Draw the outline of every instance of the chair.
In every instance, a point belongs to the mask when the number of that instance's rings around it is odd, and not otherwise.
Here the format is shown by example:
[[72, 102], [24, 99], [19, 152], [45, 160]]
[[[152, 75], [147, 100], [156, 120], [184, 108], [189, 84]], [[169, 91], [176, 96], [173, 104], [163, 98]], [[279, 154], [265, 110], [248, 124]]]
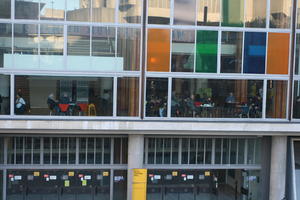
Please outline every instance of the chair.
[[94, 104], [89, 104], [88, 107], [88, 116], [96, 116], [97, 115], [96, 112], [96, 108]]
[[81, 116], [81, 113], [86, 113], [86, 112], [88, 108], [88, 104], [86, 103], [78, 103], [77, 106], [80, 107], [81, 112], [80, 113]]
[[69, 108], [69, 104], [58, 104], [59, 107], [61, 112], [65, 114], [67, 114], [68, 108]]

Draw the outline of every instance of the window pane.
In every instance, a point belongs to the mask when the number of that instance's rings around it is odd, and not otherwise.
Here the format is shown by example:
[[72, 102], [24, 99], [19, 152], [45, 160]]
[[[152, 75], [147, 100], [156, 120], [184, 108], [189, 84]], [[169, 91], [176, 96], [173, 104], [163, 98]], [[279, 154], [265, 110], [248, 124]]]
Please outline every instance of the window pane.
[[15, 144], [16, 152], [16, 156], [15, 160], [16, 158], [15, 164], [24, 164], [24, 155], [22, 154], [26, 153], [24, 151], [25, 146], [24, 148], [24, 140], [23, 142], [24, 137], [15, 137]]
[[141, 35], [141, 31], [140, 29], [130, 28], [118, 28], [118, 40], [117, 55], [118, 59], [123, 60], [122, 62], [123, 62], [121, 66], [124, 66], [120, 69], [116, 69], [119, 71], [126, 70], [132, 71], [136, 71], [140, 69], [140, 53]]
[[196, 54], [196, 72], [202, 72], [215, 73], [217, 69], [217, 62], [218, 42], [218, 32], [216, 31], [197, 31], [197, 35]]
[[237, 139], [231, 139], [230, 154], [230, 164], [237, 164], [237, 161], [236, 163], [237, 159]]
[[86, 160], [87, 160], [86, 156], [87, 144], [86, 146], [87, 140], [86, 142], [87, 138], [80, 138], [79, 141], [79, 164], [86, 164]]
[[4, 138], [2, 137], [0, 137], [0, 164], [3, 164], [4, 162]]
[[164, 141], [164, 160], [163, 164], [171, 164], [171, 140], [173, 139], [169, 138], [165, 138]]
[[177, 25], [195, 25], [196, 14], [195, 12], [196, 0], [174, 0], [174, 24]]
[[164, 148], [163, 142], [164, 144], [164, 139], [162, 138], [156, 138], [156, 162], [154, 163], [159, 164], [163, 164], [163, 146]]
[[297, 1], [297, 17], [296, 22], [297, 20], [296, 28], [299, 29], [300, 27], [300, 10], [299, 12], [300, 8], [300, 1]]
[[264, 74], [265, 72], [265, 67], [266, 47], [266, 33], [250, 32], [246, 32], [245, 34], [244, 49], [244, 65], [243, 72], [245, 73], [249, 73]]
[[300, 118], [300, 81], [294, 81], [294, 96], [293, 111], [293, 117], [296, 118]]
[[111, 163], [111, 159], [110, 155], [111, 151], [111, 139], [109, 138], [105, 138], [103, 139], [104, 141], [104, 163], [102, 164], [109, 164]]
[[40, 67], [41, 69], [52, 70], [56, 69], [60, 70], [64, 69], [63, 55], [64, 45], [64, 38], [63, 33], [64, 27], [59, 25], [49, 25], [42, 24], [40, 27]]
[[14, 66], [15, 68], [28, 69], [34, 69], [38, 67], [38, 45], [39, 41], [38, 36], [38, 25], [32, 24], [15, 24], [14, 27]]
[[38, 138], [34, 137], [33, 140], [33, 164], [40, 164], [40, 154], [41, 142], [40, 138]]
[[217, 138], [216, 140], [215, 138], [215, 164], [221, 164], [221, 160], [222, 144], [222, 140], [221, 138]]
[[169, 71], [170, 59], [170, 30], [164, 29], [148, 29], [148, 33], [147, 52], [147, 70], [150, 71], [168, 72]]
[[115, 57], [115, 28], [109, 27], [93, 27], [92, 30], [92, 56], [100, 56], [105, 58], [102, 59], [108, 59], [106, 57]]
[[122, 78], [118, 78], [118, 82], [117, 101], [117, 115], [120, 116], [138, 116], [139, 114], [139, 78], [131, 77], [126, 77]]
[[245, 143], [245, 139], [238, 139], [238, 164], [245, 164], [245, 146], [246, 148]]
[[126, 0], [119, 0], [119, 22], [122, 23], [134, 23], [138, 24], [141, 23], [142, 4], [141, 0], [130, 1]]
[[68, 138], [60, 138], [60, 164], [67, 164], [68, 158]]
[[290, 26], [291, 15], [292, 1], [290, 0], [283, 0], [279, 1], [275, 0], [270, 0], [270, 28], [289, 28]]
[[95, 147], [94, 138], [87, 138], [88, 141], [87, 146], [87, 164], [93, 164], [95, 163], [94, 156]]
[[149, 117], [167, 117], [167, 112], [168, 84], [168, 79], [162, 78], [147, 78], [146, 103], [146, 116]]
[[[65, 0], [40, 0], [40, 19], [43, 20], [64, 20], [65, 18]], [[68, 2], [70, 2], [69, 0]]]
[[287, 81], [270, 80], [268, 81], [267, 90], [267, 100], [266, 117], [269, 118], [284, 118], [286, 117], [287, 89]]
[[243, 26], [244, 16], [244, 1], [242, 0], [222, 0], [223, 4], [222, 5], [222, 11], [223, 9], [222, 16], [222, 26], [230, 26], [241, 27]]
[[11, 0], [3, 0], [1, 1], [0, 2], [0, 18], [11, 18]]
[[172, 61], [171, 68], [173, 72], [193, 72], [194, 70], [194, 61], [195, 41], [195, 31], [187, 30], [173, 30], [172, 33]]
[[59, 138], [52, 138], [52, 164], [59, 164]]
[[0, 73], [0, 115], [9, 115], [10, 113], [10, 77], [5, 75], [1, 75]]
[[83, 0], [85, 1], [79, 0], [71, 0], [73, 1], [68, 0], [67, 3], [67, 14], [66, 12], [67, 21], [76, 21], [89, 22], [90, 20], [90, 14], [91, 4], [91, 0]]
[[242, 57], [243, 34], [242, 32], [222, 32], [222, 36], [221, 55], [221, 72], [224, 73], [241, 73]]
[[197, 151], [196, 147], [197, 148], [196, 144], [196, 140], [194, 138], [190, 138], [190, 153], [189, 160], [189, 164], [196, 164], [196, 149]]
[[121, 164], [121, 153], [122, 145], [121, 138], [114, 138], [114, 164]]
[[230, 155], [229, 148], [229, 139], [225, 139], [225, 138], [221, 141], [223, 141], [222, 146], [222, 152], [223, 150], [222, 157], [222, 164], [229, 164], [229, 153]]
[[0, 24], [0, 68], [11, 68], [12, 66], [12, 55], [11, 57], [12, 51], [12, 28], [11, 24]]
[[15, 19], [38, 19], [39, 17], [39, 0], [15, 0]]
[[148, 163], [145, 164], [154, 164], [155, 156], [155, 138], [148, 138], [148, 148], [147, 146], [148, 150]]
[[268, 46], [267, 73], [269, 74], [288, 74], [289, 56], [289, 34], [287, 33], [269, 33], [268, 36]]
[[300, 73], [300, 34], [296, 34], [296, 44], [295, 55], [296, 53], [295, 58], [295, 74], [299, 75]]
[[220, 1], [216, 0], [215, 1], [205, 0], [200, 0], [202, 1], [198, 1], [198, 6], [197, 23], [198, 25], [211, 26], [218, 26], [220, 21]]
[[76, 138], [69, 138], [69, 155], [68, 164], [75, 164], [76, 160]]
[[92, 21], [95, 22], [102, 22], [113, 23], [115, 20], [115, 14], [116, 0], [93, 0], [92, 11]]
[[25, 140], [25, 153], [24, 151], [25, 160], [24, 164], [32, 164], [32, 138], [30, 137], [26, 137], [24, 138]]
[[246, 11], [245, 18], [245, 26], [248, 27], [253, 27], [257, 28], [261, 27], [262, 28], [266, 27], [266, 8], [267, 0], [247, 0], [246, 3], [246, 8], [245, 13]]
[[42, 164], [50, 164], [50, 151], [51, 153], [50, 146], [51, 146], [50, 143], [50, 138], [44, 138], [43, 141], [44, 139], [43, 143], [44, 147], [43, 145], [44, 149], [43, 147], [43, 159], [44, 163]]
[[103, 154], [103, 147], [104, 149], [103, 144], [103, 139], [101, 138], [96, 138], [96, 162], [94, 163], [98, 164], [102, 164], [103, 163], [102, 158], [103, 160], [102, 152]]
[[205, 164], [211, 164], [212, 162], [211, 158], [212, 154], [212, 139], [205, 139]]
[[179, 144], [179, 139], [177, 138], [173, 138], [172, 141], [172, 164], [179, 164], [178, 156], [179, 156], [178, 148]]
[[148, 0], [148, 24], [170, 24], [170, 0]]
[[262, 113], [263, 82], [259, 80], [226, 80], [204, 79], [185, 79], [173, 78], [172, 88], [171, 115], [173, 117], [185, 117], [220, 118], [260, 118]]

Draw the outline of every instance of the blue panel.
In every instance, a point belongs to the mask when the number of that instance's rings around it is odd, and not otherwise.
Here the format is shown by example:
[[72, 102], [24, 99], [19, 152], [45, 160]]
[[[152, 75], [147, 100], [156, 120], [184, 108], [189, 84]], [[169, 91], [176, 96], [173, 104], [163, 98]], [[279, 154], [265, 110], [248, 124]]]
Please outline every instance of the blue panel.
[[248, 32], [245, 33], [244, 50], [244, 65], [243, 72], [246, 73], [250, 73], [263, 74], [265, 73], [265, 69], [266, 49], [266, 33]]

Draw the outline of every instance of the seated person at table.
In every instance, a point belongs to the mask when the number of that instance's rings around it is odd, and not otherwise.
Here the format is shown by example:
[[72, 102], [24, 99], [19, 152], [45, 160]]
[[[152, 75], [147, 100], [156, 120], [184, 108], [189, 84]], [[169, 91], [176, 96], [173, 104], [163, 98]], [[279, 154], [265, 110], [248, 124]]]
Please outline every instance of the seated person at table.
[[51, 94], [49, 94], [47, 101], [48, 106], [51, 111], [55, 111], [55, 113], [58, 113], [59, 112], [59, 108], [58, 106], [57, 99], [56, 101], [52, 92]]
[[70, 99], [67, 94], [68, 93], [64, 92], [62, 97], [61, 98], [59, 103], [62, 104], [69, 104], [70, 103]]
[[235, 103], [236, 101], [235, 97], [234, 97], [232, 92], [230, 92], [228, 97], [226, 97], [225, 102], [228, 104]]
[[22, 98], [21, 94], [17, 94], [16, 96], [17, 100], [16, 98], [16, 106], [15, 104], [16, 111], [15, 109], [16, 114], [24, 114], [25, 110], [26, 106], [25, 108], [26, 103], [24, 99]]

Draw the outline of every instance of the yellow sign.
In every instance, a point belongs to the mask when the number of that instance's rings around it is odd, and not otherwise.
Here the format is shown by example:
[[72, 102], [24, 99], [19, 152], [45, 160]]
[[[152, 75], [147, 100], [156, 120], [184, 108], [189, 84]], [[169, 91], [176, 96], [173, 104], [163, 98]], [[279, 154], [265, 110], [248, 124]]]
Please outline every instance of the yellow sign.
[[72, 177], [73, 175], [74, 177], [74, 172], [68, 172], [68, 176]]
[[210, 171], [205, 171], [205, 176], [210, 176]]
[[87, 180], [82, 180], [82, 186], [87, 186]]
[[65, 180], [64, 182], [64, 186], [67, 187], [71, 186], [70, 185], [70, 181], [69, 180]]
[[132, 194], [132, 200], [146, 200], [146, 196], [147, 180], [147, 169], [133, 169], [133, 177]]
[[103, 176], [109, 176], [109, 172], [103, 172]]
[[40, 172], [34, 172], [34, 175], [35, 177], [40, 176]]
[[173, 171], [172, 174], [172, 176], [178, 176], [178, 172], [177, 171]]

